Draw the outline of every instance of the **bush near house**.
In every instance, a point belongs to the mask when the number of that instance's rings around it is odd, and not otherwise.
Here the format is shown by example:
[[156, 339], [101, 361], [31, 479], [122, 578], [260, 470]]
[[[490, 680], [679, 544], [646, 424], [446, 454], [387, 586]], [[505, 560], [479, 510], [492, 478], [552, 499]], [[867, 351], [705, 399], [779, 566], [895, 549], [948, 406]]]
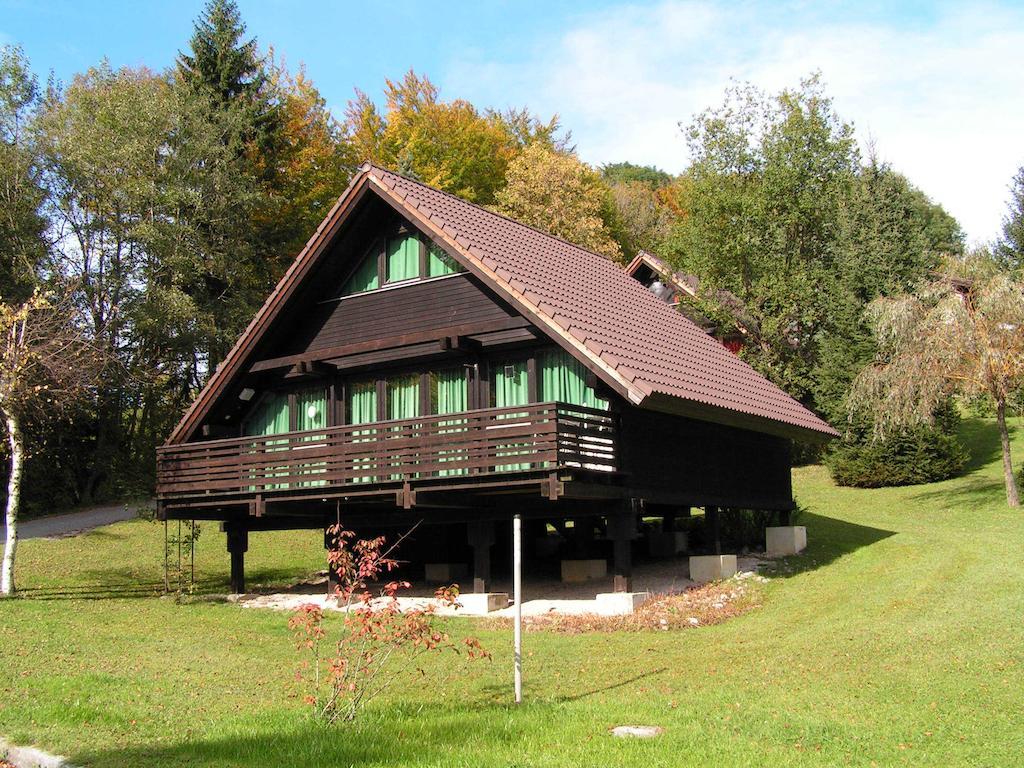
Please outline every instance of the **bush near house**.
[[960, 417], [955, 405], [947, 403], [935, 413], [935, 425], [920, 425], [899, 430], [883, 439], [870, 440], [870, 425], [853, 430], [828, 453], [825, 460], [835, 482], [841, 486], [872, 488], [921, 484], [943, 480], [957, 476], [964, 469], [967, 459], [967, 453], [957, 436]]

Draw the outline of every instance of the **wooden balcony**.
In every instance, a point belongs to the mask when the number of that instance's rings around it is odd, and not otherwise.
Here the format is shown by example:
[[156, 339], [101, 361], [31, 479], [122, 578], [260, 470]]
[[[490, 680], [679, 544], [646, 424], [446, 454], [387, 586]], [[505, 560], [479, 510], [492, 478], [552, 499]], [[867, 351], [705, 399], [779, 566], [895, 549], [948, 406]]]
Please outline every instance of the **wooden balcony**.
[[157, 498], [162, 508], [186, 509], [245, 503], [260, 505], [267, 501], [395, 494], [401, 506], [410, 506], [416, 489], [449, 490], [488, 484], [492, 487], [525, 483], [569, 469], [581, 473], [615, 474], [619, 468], [616, 417], [613, 413], [561, 403], [548, 402], [515, 407], [486, 409], [441, 416], [430, 416], [273, 435], [214, 440], [161, 447], [157, 459]]

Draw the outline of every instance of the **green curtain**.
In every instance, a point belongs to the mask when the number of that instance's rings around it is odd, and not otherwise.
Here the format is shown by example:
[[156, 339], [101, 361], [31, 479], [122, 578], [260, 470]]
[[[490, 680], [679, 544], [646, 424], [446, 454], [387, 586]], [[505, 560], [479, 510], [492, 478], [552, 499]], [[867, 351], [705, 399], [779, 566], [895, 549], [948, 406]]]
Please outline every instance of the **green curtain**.
[[464, 271], [463, 267], [445, 251], [441, 247], [431, 242], [428, 246], [428, 276], [433, 277], [442, 276]]
[[[507, 365], [495, 365], [492, 385], [494, 404], [499, 408], [529, 404], [529, 394], [527, 365], [524, 360]], [[498, 445], [498, 456], [519, 454], [529, 445], [524, 443], [511, 443], [507, 445]], [[531, 468], [529, 463], [514, 463], [495, 467], [496, 471], [516, 471], [527, 470]], [[522, 414], [510, 413], [501, 417], [504, 419], [522, 418]]]
[[414, 418], [420, 415], [420, 384], [418, 375], [409, 375], [389, 379], [387, 383], [387, 419], [401, 419]]
[[562, 349], [544, 353], [538, 356], [540, 379], [539, 394], [542, 402], [554, 401], [598, 409], [607, 409], [609, 405], [608, 401], [597, 397], [593, 388], [586, 385], [587, 371], [582, 364]]
[[367, 256], [342, 287], [341, 295], [346, 296], [379, 288], [378, 263], [377, 255], [373, 253]]
[[[386, 410], [388, 419], [407, 419], [414, 418], [420, 415], [420, 380], [419, 375], [409, 375], [390, 378], [387, 383], [387, 395]], [[393, 480], [403, 480], [402, 474], [393, 474], [389, 477]], [[394, 427], [395, 432], [404, 428]], [[411, 457], [407, 457], [406, 461], [411, 461]], [[391, 466], [399, 466], [398, 462]]]
[[317, 430], [327, 428], [327, 413], [326, 390], [318, 388], [302, 390], [296, 395], [297, 413], [297, 430], [302, 431]]
[[[347, 405], [346, 410], [349, 423], [355, 425], [371, 423], [377, 421], [377, 393], [375, 381], [354, 383], [348, 387]], [[375, 429], [365, 429], [352, 432], [353, 442], [371, 442], [375, 440]], [[373, 458], [354, 458], [353, 463], [355, 467], [372, 464]], [[373, 481], [373, 476], [353, 477], [352, 483], [364, 483]]]
[[287, 395], [278, 393], [268, 393], [258, 404], [253, 413], [244, 423], [244, 433], [248, 436], [266, 436], [284, 433], [289, 431], [289, 404]]
[[[268, 393], [257, 405], [253, 413], [243, 424], [243, 432], [249, 436], [269, 436], [288, 432], [290, 425], [289, 396], [283, 393]], [[263, 470], [255, 470], [250, 476], [255, 482], [287, 474], [287, 467], [269, 467]], [[268, 441], [256, 449], [269, 452], [287, 450], [287, 446], [272, 447], [286, 441]], [[288, 484], [266, 484], [264, 490], [284, 489]], [[249, 491], [259, 490], [257, 486], [249, 486]]]
[[[431, 400], [433, 413], [440, 415], [457, 414], [468, 410], [468, 389], [465, 370], [460, 368], [431, 373]], [[465, 431], [465, 419], [455, 419], [438, 422], [441, 434], [455, 434]], [[440, 451], [440, 462], [455, 461], [465, 457], [465, 452], [457, 451]], [[467, 474], [466, 468], [448, 470], [443, 468], [436, 474], [444, 476]]]
[[404, 236], [387, 240], [387, 264], [386, 281], [390, 283], [419, 277], [419, 264], [420, 242], [416, 236]]
[[[327, 405], [326, 390], [322, 388], [313, 388], [298, 392], [296, 396], [296, 422], [298, 431], [308, 432], [325, 429], [327, 425]], [[326, 470], [326, 464], [322, 460], [302, 465], [302, 474], [323, 474]], [[322, 443], [325, 438], [323, 434], [314, 433], [302, 436], [302, 442], [313, 445]], [[310, 487], [324, 485], [326, 481], [320, 480], [300, 482], [300, 486]]]
[[529, 394], [526, 361], [521, 361], [507, 365], [495, 365], [492, 383], [495, 407], [506, 407], [529, 404]]

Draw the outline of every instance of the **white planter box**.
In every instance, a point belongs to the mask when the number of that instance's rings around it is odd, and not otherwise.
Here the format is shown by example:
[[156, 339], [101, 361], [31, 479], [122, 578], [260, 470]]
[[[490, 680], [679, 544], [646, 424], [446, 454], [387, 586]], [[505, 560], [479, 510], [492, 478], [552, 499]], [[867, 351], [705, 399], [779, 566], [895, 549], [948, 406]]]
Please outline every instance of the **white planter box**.
[[766, 527], [766, 553], [772, 557], [794, 555], [803, 551], [807, 545], [806, 526], [785, 526], [781, 527]]
[[468, 593], [459, 595], [458, 602], [459, 607], [458, 614], [465, 615], [485, 615], [491, 612], [508, 607], [509, 598], [507, 593]]
[[689, 557], [690, 573], [690, 579], [697, 583], [705, 583], [730, 578], [737, 573], [737, 559], [735, 555], [705, 555], [703, 556], [693, 556]]
[[611, 593], [600, 593], [596, 595], [597, 613], [604, 616], [629, 615], [650, 598], [650, 592], [615, 592]]

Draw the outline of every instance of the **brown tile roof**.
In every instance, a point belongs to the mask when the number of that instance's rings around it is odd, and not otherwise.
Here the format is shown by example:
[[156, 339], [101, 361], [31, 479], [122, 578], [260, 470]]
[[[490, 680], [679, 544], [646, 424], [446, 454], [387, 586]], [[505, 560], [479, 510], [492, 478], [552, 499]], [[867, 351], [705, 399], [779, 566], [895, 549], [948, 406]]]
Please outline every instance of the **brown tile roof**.
[[691, 415], [734, 414], [736, 424], [772, 431], [771, 424], [789, 426], [788, 433], [806, 437], [836, 436], [836, 431], [717, 342], [691, 321], [652, 294], [610, 260], [572, 244], [382, 168], [366, 165], [362, 169], [396, 205], [431, 229], [452, 248], [472, 262], [565, 341], [581, 355], [589, 358], [613, 385], [638, 405], [673, 411], [673, 400]]

